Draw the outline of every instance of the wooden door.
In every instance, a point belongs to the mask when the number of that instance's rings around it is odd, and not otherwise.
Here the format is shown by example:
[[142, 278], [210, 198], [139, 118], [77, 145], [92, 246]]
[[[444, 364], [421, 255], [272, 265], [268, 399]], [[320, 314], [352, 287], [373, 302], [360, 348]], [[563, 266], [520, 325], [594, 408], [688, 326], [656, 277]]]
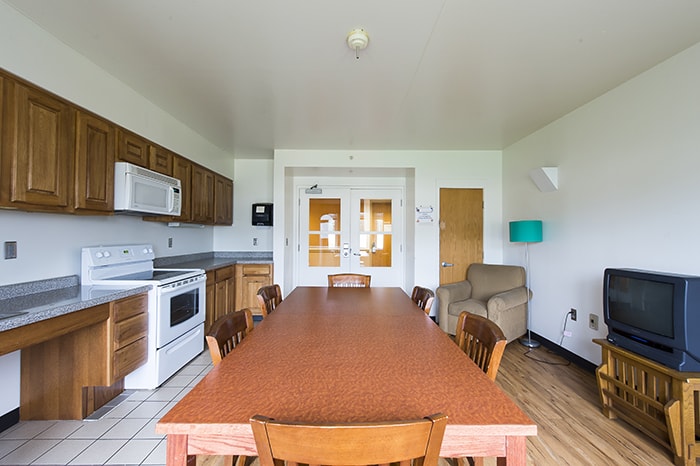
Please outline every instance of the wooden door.
[[79, 110], [76, 117], [75, 198], [75, 210], [85, 210], [112, 213], [114, 209], [114, 167], [116, 144], [116, 127], [107, 121]]
[[472, 263], [483, 263], [483, 189], [447, 188], [440, 188], [440, 285], [454, 283], [465, 279], [467, 267]]

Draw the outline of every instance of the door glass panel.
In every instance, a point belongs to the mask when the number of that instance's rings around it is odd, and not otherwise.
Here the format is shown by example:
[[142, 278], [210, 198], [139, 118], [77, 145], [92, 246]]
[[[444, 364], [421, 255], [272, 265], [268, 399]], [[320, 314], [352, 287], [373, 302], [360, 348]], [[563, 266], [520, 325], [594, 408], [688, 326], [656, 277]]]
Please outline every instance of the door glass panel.
[[308, 266], [313, 267], [340, 267], [340, 212], [341, 200], [338, 198], [323, 198], [317, 199], [309, 199], [309, 214], [308, 237], [309, 252], [308, 255]]
[[359, 219], [360, 231], [360, 267], [392, 267], [392, 199], [360, 199]]

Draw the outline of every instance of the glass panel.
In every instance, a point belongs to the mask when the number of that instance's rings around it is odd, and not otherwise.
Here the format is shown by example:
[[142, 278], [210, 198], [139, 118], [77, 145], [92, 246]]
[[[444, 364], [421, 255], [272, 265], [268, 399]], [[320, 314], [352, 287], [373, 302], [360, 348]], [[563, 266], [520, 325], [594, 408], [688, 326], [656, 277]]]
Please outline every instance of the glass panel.
[[309, 248], [308, 265], [311, 267], [340, 267], [340, 232], [338, 229], [340, 225], [340, 199], [309, 199], [309, 221], [308, 242]]
[[360, 199], [360, 267], [391, 267], [392, 263], [392, 201], [389, 199], [380, 200], [366, 199]]

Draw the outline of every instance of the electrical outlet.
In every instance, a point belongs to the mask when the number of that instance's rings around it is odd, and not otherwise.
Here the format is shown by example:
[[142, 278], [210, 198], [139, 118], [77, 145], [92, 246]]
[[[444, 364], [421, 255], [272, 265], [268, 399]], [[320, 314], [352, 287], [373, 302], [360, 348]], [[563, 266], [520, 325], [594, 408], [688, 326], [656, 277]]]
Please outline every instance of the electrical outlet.
[[564, 336], [567, 337], [572, 337], [572, 332], [567, 330], [568, 331], [564, 331]]
[[594, 314], [589, 314], [589, 328], [593, 329], [594, 330], [598, 330], [599, 319], [598, 315]]
[[9, 259], [16, 259], [17, 257], [17, 242], [15, 241], [6, 241], [4, 244], [4, 257], [6, 260]]
[[258, 244], [258, 238], [254, 237], [252, 241], [253, 242], [253, 246], [257, 246]]
[[571, 308], [570, 311], [571, 319], [572, 321], [576, 321], [577, 319], [577, 311], [575, 308]]
[[173, 246], [173, 239], [174, 238], [170, 237], [168, 239], [168, 248], [172, 248]]

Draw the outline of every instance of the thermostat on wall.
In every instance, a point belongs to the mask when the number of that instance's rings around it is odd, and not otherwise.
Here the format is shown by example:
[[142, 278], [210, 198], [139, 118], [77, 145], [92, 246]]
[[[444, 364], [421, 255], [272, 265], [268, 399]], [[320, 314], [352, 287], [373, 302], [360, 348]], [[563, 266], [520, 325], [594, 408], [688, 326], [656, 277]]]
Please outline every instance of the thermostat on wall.
[[273, 203], [257, 203], [252, 205], [252, 226], [273, 226]]

